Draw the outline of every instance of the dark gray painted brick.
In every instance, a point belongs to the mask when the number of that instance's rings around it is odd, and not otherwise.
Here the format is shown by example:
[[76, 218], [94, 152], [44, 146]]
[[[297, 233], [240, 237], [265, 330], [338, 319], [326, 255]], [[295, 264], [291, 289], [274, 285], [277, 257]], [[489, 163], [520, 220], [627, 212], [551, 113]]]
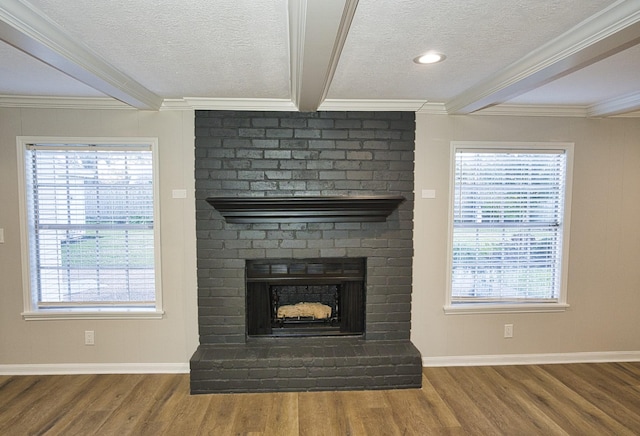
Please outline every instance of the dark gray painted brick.
[[[247, 118], [247, 123], [254, 127], [278, 127], [280, 122], [279, 118], [273, 117], [275, 118], [254, 118], [249, 121]], [[245, 127], [247, 126], [246, 124]]]
[[279, 119], [280, 127], [299, 128], [303, 128], [307, 127], [314, 128], [317, 126], [312, 125], [311, 122], [316, 120], [311, 119], [299, 118], [292, 118], [282, 117]]
[[[413, 205], [414, 114], [398, 112], [327, 112], [305, 113], [220, 111], [196, 111], [196, 203], [200, 342], [204, 346], [250, 346], [245, 337], [244, 300], [244, 261], [249, 258], [349, 256], [368, 258], [368, 267], [366, 344], [387, 341], [408, 343], [410, 324]], [[222, 362], [225, 368], [248, 368], [251, 374], [245, 381], [205, 376], [200, 388], [226, 392], [285, 390], [304, 390], [368, 388], [365, 383], [373, 383], [373, 388], [396, 387], [420, 383], [419, 371], [413, 378], [380, 369], [390, 362], [375, 353], [358, 356], [333, 349], [320, 356], [303, 355], [294, 359], [275, 355], [265, 358]], [[354, 195], [398, 194], [408, 198], [384, 223], [298, 223], [228, 224], [204, 199], [211, 196], [263, 196]], [[309, 378], [309, 367], [320, 368]], [[275, 377], [271, 368], [282, 368]], [[293, 373], [287, 378], [285, 369]]]
[[279, 141], [274, 139], [252, 139], [251, 143], [255, 147], [263, 149], [277, 148], [279, 145]]
[[292, 151], [290, 150], [265, 150], [264, 155], [265, 159], [290, 159], [292, 155]]
[[336, 147], [336, 142], [331, 140], [309, 140], [309, 147], [312, 149], [332, 149]]
[[[406, 339], [395, 341], [374, 341], [345, 338], [310, 339], [289, 339], [285, 344], [274, 347], [272, 341], [260, 341], [244, 344], [201, 345], [190, 360], [191, 374], [191, 390], [192, 394], [205, 393], [338, 390], [362, 389], [419, 388], [421, 384], [421, 360], [418, 350]], [[309, 347], [310, 342], [318, 345]]]
[[291, 153], [294, 154], [296, 150], [304, 150], [308, 149], [308, 141], [305, 139], [281, 139], [279, 142], [281, 149], [290, 149], [295, 150]]
[[267, 129], [264, 135], [268, 138], [292, 138], [293, 136], [294, 130], [292, 129]]
[[335, 126], [335, 121], [332, 119], [310, 119], [306, 122], [310, 128], [321, 129], [331, 129]]
[[326, 129], [321, 131], [321, 137], [325, 139], [345, 139], [349, 137], [348, 132], [347, 130], [336, 130]]
[[323, 134], [323, 131], [319, 129], [295, 129], [294, 132], [294, 137], [297, 138], [304, 138], [308, 139], [313, 138], [319, 138], [323, 137], [322, 132]]

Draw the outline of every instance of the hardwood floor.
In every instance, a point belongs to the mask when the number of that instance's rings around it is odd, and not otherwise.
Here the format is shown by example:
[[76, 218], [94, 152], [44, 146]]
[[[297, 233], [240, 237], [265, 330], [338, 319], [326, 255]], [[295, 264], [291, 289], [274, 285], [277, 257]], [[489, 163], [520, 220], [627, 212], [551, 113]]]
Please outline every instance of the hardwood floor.
[[321, 392], [307, 393], [189, 395], [189, 378], [187, 374], [135, 375], [19, 376], [0, 376], [0, 435], [199, 435], [418, 435], [640, 435], [640, 363], [590, 364], [436, 368], [423, 368], [423, 388], [418, 390]]

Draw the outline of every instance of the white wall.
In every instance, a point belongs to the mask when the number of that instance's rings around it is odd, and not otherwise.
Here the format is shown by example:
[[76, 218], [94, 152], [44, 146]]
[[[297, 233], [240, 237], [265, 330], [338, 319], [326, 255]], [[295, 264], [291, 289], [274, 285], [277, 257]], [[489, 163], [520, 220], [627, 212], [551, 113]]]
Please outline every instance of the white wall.
[[[6, 243], [0, 245], [0, 371], [15, 365], [34, 364], [44, 365], [69, 363], [80, 364], [163, 364], [186, 369], [190, 357], [198, 345], [197, 318], [195, 214], [194, 199], [194, 111], [150, 112], [131, 110], [0, 109], [0, 228], [4, 228]], [[21, 316], [23, 308], [19, 232], [16, 136], [124, 136], [159, 137], [159, 162], [163, 300], [166, 314], [162, 320], [86, 320], [24, 321]], [[95, 330], [96, 346], [84, 346], [84, 330]], [[172, 199], [172, 189], [187, 189], [187, 199]]]
[[[636, 119], [602, 119], [480, 116], [453, 116], [417, 114], [416, 149], [416, 186], [414, 281], [412, 320], [412, 341], [420, 350], [426, 362], [466, 362], [469, 357], [563, 353], [633, 352], [640, 357], [640, 151], [640, 121]], [[568, 294], [569, 309], [564, 313], [447, 315], [443, 313], [446, 289], [449, 176], [449, 143], [453, 140], [537, 141], [575, 142]], [[504, 323], [514, 323], [514, 339], [503, 339]], [[436, 199], [420, 199], [421, 189], [436, 189]]]

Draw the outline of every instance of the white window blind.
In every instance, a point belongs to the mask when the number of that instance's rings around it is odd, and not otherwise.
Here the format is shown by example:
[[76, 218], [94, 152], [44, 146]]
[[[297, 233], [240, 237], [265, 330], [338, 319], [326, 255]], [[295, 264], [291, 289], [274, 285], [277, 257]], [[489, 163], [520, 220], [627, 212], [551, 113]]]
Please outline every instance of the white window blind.
[[154, 306], [156, 298], [155, 273], [153, 159], [151, 145], [28, 144], [24, 150], [26, 205], [28, 224], [28, 240], [31, 294], [34, 306], [38, 308], [57, 306]]
[[559, 302], [562, 274], [563, 236], [567, 159], [565, 150], [527, 150], [456, 148], [455, 153], [455, 176], [454, 185], [451, 296], [451, 303], [488, 302]]

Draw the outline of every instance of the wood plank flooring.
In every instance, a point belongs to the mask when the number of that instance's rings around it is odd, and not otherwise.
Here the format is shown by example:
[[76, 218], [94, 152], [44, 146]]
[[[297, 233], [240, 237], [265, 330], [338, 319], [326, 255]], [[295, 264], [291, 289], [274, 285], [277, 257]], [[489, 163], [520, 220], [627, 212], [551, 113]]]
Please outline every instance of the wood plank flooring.
[[640, 435], [640, 363], [604, 363], [592, 364], [433, 368], [423, 368], [423, 389], [382, 391], [306, 392], [296, 393], [189, 395], [189, 378], [188, 374], [37, 376], [0, 376], [0, 435], [278, 435], [323, 435], [628, 435]]

